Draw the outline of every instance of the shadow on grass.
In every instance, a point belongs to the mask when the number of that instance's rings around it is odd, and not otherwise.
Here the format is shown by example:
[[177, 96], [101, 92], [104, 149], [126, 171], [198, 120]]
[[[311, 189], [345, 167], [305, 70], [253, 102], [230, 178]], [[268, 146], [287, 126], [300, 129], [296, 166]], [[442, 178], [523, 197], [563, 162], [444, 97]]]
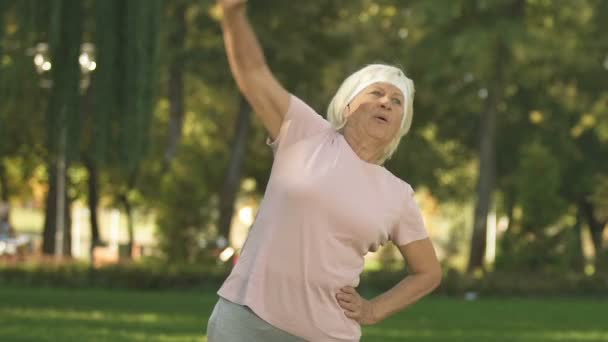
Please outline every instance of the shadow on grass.
[[510, 342], [516, 341], [521, 342], [555, 342], [553, 341], [574, 342], [580, 341], [593, 342], [608, 341], [608, 332], [604, 331], [574, 330], [559, 330], [515, 331], [500, 331], [479, 329], [473, 330], [460, 330], [456, 329], [452, 330], [397, 329], [375, 328], [366, 328], [362, 341], [410, 341], [431, 342], [456, 341], [471, 342], [475, 341]]
[[[0, 341], [180, 341], [205, 341], [206, 323], [217, 297], [213, 291], [203, 292], [142, 292], [119, 290], [83, 290], [16, 288], [0, 288]], [[608, 327], [605, 322], [605, 312], [608, 302], [605, 298], [525, 298], [483, 298], [477, 301], [469, 302], [454, 298], [433, 297], [427, 298], [376, 326], [364, 327], [362, 341], [369, 342], [413, 341], [418, 342], [510, 342], [514, 341], [529, 342], [591, 342], [608, 341]]]
[[68, 340], [81, 341], [100, 341], [104, 340], [113, 341], [199, 341], [203, 339], [207, 317], [203, 315], [171, 315], [155, 313], [125, 313], [116, 311], [78, 310], [27, 308], [18, 308], [8, 309], [0, 309], [0, 315], [3, 327], [0, 332], [0, 340], [5, 341], [25, 340], [32, 341], [64, 341]]

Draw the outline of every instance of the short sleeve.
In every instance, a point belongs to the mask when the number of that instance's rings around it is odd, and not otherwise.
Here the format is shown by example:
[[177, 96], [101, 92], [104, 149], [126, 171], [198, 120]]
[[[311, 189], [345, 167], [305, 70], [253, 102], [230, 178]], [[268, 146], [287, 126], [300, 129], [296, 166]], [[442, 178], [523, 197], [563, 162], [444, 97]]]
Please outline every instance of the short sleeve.
[[421, 240], [429, 237], [422, 217], [421, 211], [414, 198], [414, 192], [410, 186], [406, 184], [406, 190], [405, 199], [400, 212], [400, 218], [393, 228], [393, 230], [390, 235], [390, 238], [396, 246], [401, 246], [406, 245], [414, 241]]
[[266, 142], [272, 149], [275, 155], [279, 149], [282, 149], [305, 138], [316, 134], [331, 127], [330, 123], [322, 117], [313, 109], [297, 97], [290, 94], [290, 101], [287, 113], [286, 113], [279, 131], [277, 138], [272, 142], [269, 137]]

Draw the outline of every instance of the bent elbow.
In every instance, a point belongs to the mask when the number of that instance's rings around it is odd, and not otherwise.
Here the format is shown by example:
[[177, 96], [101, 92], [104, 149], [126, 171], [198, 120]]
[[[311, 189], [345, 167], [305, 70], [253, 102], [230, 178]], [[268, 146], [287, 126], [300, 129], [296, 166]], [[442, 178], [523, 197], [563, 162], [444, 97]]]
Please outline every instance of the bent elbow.
[[430, 284], [432, 289], [433, 290], [440, 286], [443, 276], [441, 269], [438, 269], [434, 271], [429, 273]]

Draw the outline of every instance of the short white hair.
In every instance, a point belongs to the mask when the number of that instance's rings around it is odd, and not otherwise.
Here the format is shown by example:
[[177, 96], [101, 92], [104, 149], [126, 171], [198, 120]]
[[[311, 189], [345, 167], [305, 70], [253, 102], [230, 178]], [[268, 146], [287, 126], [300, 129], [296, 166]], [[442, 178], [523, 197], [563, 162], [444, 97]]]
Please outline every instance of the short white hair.
[[380, 162], [382, 164], [392, 156], [396, 150], [403, 136], [407, 134], [411, 126], [413, 115], [413, 99], [415, 90], [413, 81], [406, 76], [400, 68], [393, 66], [382, 64], [372, 64], [366, 66], [352, 74], [344, 80], [328, 106], [327, 115], [328, 120], [337, 131], [342, 130], [346, 124], [347, 120], [345, 114], [345, 110], [347, 106], [354, 97], [367, 86], [377, 82], [385, 82], [391, 84], [404, 91], [404, 111], [401, 124], [400, 129], [394, 138], [387, 146]]

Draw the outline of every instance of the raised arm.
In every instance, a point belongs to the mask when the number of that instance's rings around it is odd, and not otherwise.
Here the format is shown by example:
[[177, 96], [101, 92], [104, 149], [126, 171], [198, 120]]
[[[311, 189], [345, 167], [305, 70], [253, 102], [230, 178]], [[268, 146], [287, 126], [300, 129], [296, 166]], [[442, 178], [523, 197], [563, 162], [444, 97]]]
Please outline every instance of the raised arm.
[[272, 140], [276, 138], [289, 105], [289, 94], [279, 83], [270, 71], [259, 43], [247, 18], [246, 11], [246, 0], [217, 0], [223, 11], [222, 27], [227, 55], [232, 74], [240, 90], [266, 128]]

